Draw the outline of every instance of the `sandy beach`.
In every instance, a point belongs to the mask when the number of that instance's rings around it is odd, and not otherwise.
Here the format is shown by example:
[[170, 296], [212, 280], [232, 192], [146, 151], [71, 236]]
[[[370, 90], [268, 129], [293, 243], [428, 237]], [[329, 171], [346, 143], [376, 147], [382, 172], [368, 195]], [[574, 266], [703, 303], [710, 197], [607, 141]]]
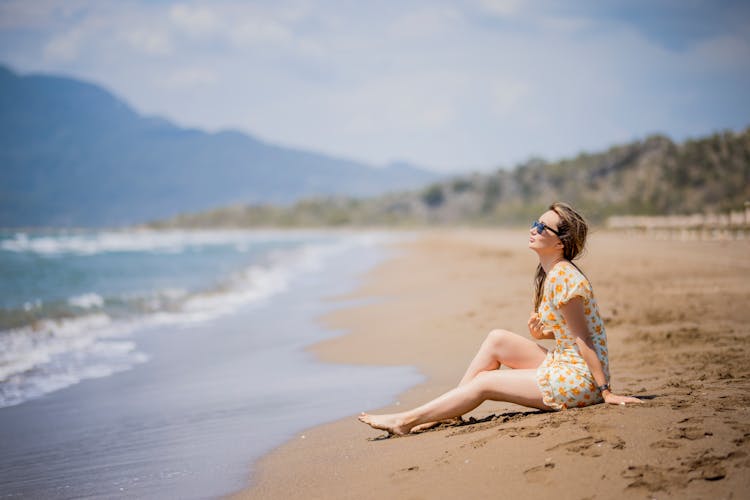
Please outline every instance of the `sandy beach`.
[[[593, 230], [585, 255], [577, 261], [592, 283], [607, 329], [614, 391], [646, 398], [644, 405], [624, 407], [605, 405], [548, 413], [490, 400], [465, 416], [470, 422], [394, 438], [359, 422], [355, 415], [307, 430], [263, 458], [253, 469], [251, 488], [233, 494], [232, 499], [277, 498], [744, 498], [750, 486], [750, 342], [750, 284], [750, 241], [669, 241]], [[369, 299], [366, 303], [337, 310], [319, 319], [325, 326], [346, 333], [309, 348], [319, 359], [331, 363], [415, 366], [428, 380], [400, 395], [389, 407], [360, 409], [377, 414], [415, 407], [455, 386], [487, 332], [500, 327], [530, 337], [525, 324], [532, 306], [532, 277], [537, 261], [522, 230], [453, 229], [424, 231], [416, 240], [399, 243], [399, 253], [370, 272], [354, 295], [330, 299]]]

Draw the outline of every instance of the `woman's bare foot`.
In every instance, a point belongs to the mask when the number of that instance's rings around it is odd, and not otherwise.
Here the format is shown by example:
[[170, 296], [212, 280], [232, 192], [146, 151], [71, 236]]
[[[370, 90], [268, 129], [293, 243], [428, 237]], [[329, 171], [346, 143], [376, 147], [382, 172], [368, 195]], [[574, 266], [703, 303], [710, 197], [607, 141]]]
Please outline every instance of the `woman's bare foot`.
[[435, 427], [441, 424], [460, 424], [464, 422], [461, 416], [452, 418], [444, 419], [439, 421], [431, 422], [420, 424], [412, 428], [410, 432], [413, 433], [418, 433]]
[[389, 434], [404, 435], [408, 434], [411, 429], [409, 425], [404, 423], [402, 419], [398, 417], [398, 414], [370, 415], [363, 412], [358, 417], [358, 419], [374, 428], [388, 431]]

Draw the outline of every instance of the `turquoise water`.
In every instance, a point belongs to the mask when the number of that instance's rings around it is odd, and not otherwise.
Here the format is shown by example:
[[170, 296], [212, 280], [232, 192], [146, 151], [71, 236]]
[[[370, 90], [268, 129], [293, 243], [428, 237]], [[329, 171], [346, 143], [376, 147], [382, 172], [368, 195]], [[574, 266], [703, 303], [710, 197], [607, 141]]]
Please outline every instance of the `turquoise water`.
[[250, 484], [253, 461], [289, 439], [304, 439], [304, 429], [393, 403], [394, 396], [424, 379], [414, 368], [320, 364], [305, 348], [321, 340], [345, 333], [325, 330], [316, 321], [322, 314], [350, 303], [327, 300], [354, 290], [362, 275], [393, 252], [387, 243], [410, 236], [384, 233], [303, 231], [100, 232], [74, 233], [7, 233], [0, 240], [1, 297], [4, 329], [0, 331], [0, 471], [0, 493], [33, 498], [215, 498], [238, 490]]
[[244, 278], [239, 274], [254, 265], [268, 268], [275, 264], [283, 265], [279, 259], [273, 261], [274, 256], [282, 251], [312, 251], [345, 242], [346, 236], [297, 232], [199, 231], [152, 231], [68, 232], [63, 231], [55, 233], [0, 232], [0, 328], [5, 329], [37, 319], [77, 316], [85, 310], [102, 310], [117, 316], [164, 309], [170, 303], [189, 295], [198, 294]]
[[152, 325], [180, 327], [213, 320], [242, 308], [271, 300], [305, 274], [314, 274], [357, 249], [374, 249], [392, 237], [382, 233], [217, 230], [213, 231], [160, 230], [74, 231], [0, 233], [0, 409], [63, 388], [87, 378], [106, 376], [148, 361], [148, 355], [139, 349], [131, 334]]

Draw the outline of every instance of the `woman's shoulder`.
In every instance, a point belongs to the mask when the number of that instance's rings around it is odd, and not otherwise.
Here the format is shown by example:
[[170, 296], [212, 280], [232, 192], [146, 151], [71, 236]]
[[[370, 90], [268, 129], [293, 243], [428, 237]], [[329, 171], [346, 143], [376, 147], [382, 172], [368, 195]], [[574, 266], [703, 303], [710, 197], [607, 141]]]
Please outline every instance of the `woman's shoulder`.
[[565, 260], [557, 263], [551, 270], [550, 276], [553, 283], [560, 283], [562, 282], [570, 286], [581, 284], [588, 288], [590, 285], [587, 278], [579, 268], [570, 261]]
[[580, 295], [587, 301], [593, 298], [593, 292], [591, 285], [586, 277], [575, 265], [568, 261], [561, 261], [554, 266], [550, 271], [549, 286], [548, 291], [552, 301], [555, 306], [559, 306], [559, 304], [568, 302], [573, 296]]
[[567, 260], [563, 260], [555, 264], [551, 270], [550, 275], [555, 277], [580, 278], [585, 278], [585, 277], [578, 267], [571, 262]]

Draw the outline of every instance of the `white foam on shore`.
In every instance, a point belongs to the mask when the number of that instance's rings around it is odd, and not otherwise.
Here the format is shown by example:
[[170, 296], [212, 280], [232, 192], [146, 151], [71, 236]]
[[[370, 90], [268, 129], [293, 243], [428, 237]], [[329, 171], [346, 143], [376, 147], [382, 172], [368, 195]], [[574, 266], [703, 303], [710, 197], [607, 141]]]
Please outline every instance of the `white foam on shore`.
[[75, 296], [68, 299], [68, 303], [73, 306], [78, 307], [84, 309], [90, 309], [94, 307], [100, 307], [104, 304], [104, 300], [99, 294], [95, 293], [87, 293]]
[[182, 308], [185, 315], [182, 321], [189, 322], [203, 321], [221, 315], [230, 313], [243, 306], [253, 303], [259, 303], [287, 289], [295, 276], [320, 270], [328, 260], [359, 245], [375, 245], [378, 240], [374, 238], [359, 237], [346, 239], [335, 243], [319, 244], [308, 244], [292, 250], [276, 250], [269, 255], [270, 261], [267, 265], [252, 265], [232, 275], [226, 289], [194, 295], [184, 303]]
[[57, 320], [40, 320], [32, 325], [0, 332], [0, 382], [6, 381], [9, 377], [50, 362], [55, 356], [73, 351], [84, 351], [101, 338], [120, 335], [124, 330], [113, 324], [110, 317], [105, 314], [92, 314], [69, 319]]
[[75, 318], [60, 320], [42, 320], [31, 326], [0, 332], [0, 407], [11, 406], [43, 394], [66, 387], [85, 379], [105, 376], [128, 369], [135, 364], [147, 361], [147, 354], [136, 351], [134, 342], [113, 339], [128, 333], [127, 325], [114, 323], [106, 314], [91, 314]]
[[[145, 327], [160, 325], [177, 325], [188, 326], [234, 312], [240, 308], [260, 304], [289, 288], [297, 276], [335, 266], [335, 259], [347, 252], [360, 247], [367, 247], [391, 240], [395, 236], [385, 233], [366, 233], [337, 237], [334, 242], [306, 243], [296, 248], [272, 251], [262, 264], [254, 264], [233, 274], [220, 289], [188, 296], [186, 291], [181, 289], [167, 289], [155, 291], [155, 308], [159, 309], [158, 294], [176, 300], [177, 307], [168, 311], [163, 310], [115, 320], [103, 312], [96, 313], [92, 309], [104, 305], [104, 299], [96, 293], [89, 293], [69, 298], [68, 303], [91, 311], [86, 315], [58, 320], [40, 320], [31, 325], [11, 330], [0, 331], [0, 407], [18, 404], [26, 400], [76, 383], [84, 379], [110, 375], [148, 360], [148, 355], [137, 350], [134, 342], [122, 339]], [[225, 241], [226, 234], [215, 236], [203, 235], [201, 240]], [[38, 243], [37, 249], [53, 247]], [[55, 251], [74, 246], [59, 245]]]
[[22, 232], [17, 233], [11, 238], [0, 240], [0, 249], [15, 252], [27, 252], [47, 256], [62, 254], [91, 255], [108, 252], [143, 252], [180, 253], [190, 248], [220, 245], [233, 245], [240, 251], [247, 251], [255, 243], [267, 241], [292, 241], [320, 235], [321, 231], [290, 230], [164, 230], [129, 229], [118, 231], [107, 231], [73, 234], [63, 231], [50, 235], [32, 235]]

